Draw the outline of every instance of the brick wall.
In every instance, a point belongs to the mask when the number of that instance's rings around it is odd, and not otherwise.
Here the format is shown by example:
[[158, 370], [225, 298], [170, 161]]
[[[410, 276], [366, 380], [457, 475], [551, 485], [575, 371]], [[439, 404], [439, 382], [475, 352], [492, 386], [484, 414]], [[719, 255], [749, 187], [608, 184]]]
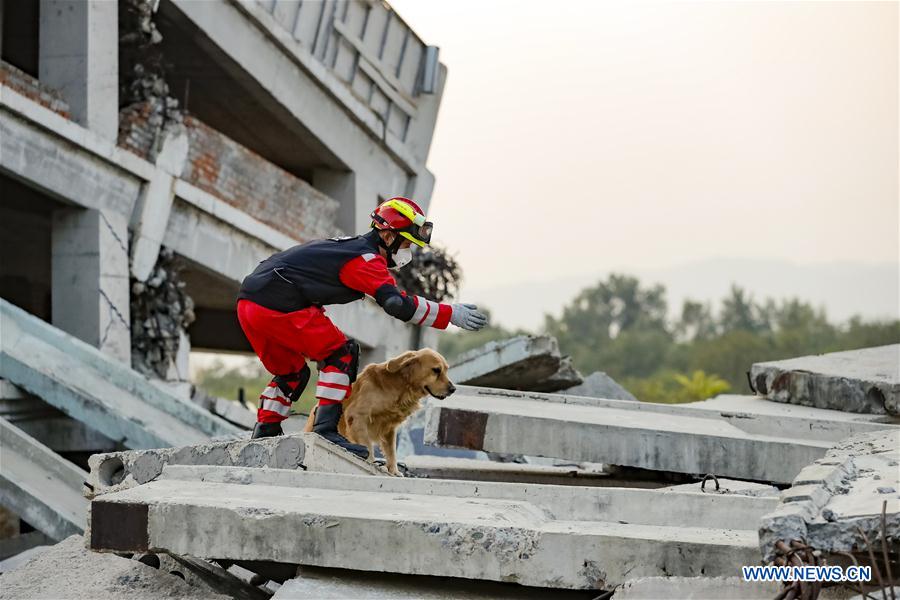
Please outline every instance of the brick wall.
[[[181, 175], [182, 179], [212, 194], [274, 228], [300, 241], [333, 236], [341, 233], [334, 224], [339, 203], [315, 188], [193, 117], [189, 115], [183, 118], [190, 142], [188, 159]], [[119, 146], [146, 158], [150, 157], [154, 141], [154, 132], [160, 124], [151, 122], [154, 118], [148, 105], [140, 104], [123, 109], [120, 114]]]
[[8, 63], [0, 61], [0, 83], [59, 114], [67, 119], [71, 118], [68, 105], [56, 90], [40, 83], [37, 79]]

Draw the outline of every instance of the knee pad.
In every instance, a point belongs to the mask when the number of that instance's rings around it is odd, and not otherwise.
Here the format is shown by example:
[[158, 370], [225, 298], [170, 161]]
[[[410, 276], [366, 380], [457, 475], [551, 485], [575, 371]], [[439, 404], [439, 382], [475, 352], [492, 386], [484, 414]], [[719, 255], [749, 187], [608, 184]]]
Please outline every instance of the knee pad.
[[281, 391], [292, 403], [297, 401], [307, 385], [311, 376], [311, 371], [309, 365], [307, 364], [300, 370], [292, 374], [274, 376], [273, 380]]
[[353, 338], [348, 338], [344, 344], [323, 360], [324, 365], [338, 368], [342, 372], [347, 374], [351, 384], [356, 380], [358, 370], [360, 346]]

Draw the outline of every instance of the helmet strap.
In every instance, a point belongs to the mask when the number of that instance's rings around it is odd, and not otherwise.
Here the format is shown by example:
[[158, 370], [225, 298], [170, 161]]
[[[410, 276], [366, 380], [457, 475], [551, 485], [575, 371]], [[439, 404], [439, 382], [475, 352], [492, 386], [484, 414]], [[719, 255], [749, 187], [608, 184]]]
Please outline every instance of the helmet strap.
[[393, 230], [386, 230], [393, 232], [395, 236], [394, 240], [389, 244], [385, 243], [384, 240], [380, 234], [378, 236], [378, 245], [387, 251], [387, 256], [386, 258], [389, 268], [395, 268], [396, 264], [393, 259], [393, 255], [399, 250], [400, 246], [403, 242], [403, 236]]

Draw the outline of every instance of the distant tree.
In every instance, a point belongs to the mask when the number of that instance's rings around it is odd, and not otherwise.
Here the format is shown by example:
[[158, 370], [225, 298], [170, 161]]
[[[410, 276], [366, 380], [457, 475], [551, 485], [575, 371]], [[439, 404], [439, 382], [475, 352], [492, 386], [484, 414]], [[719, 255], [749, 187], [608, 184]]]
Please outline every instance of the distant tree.
[[[615, 351], [611, 345], [614, 340], [627, 333], [640, 331], [643, 335], [634, 335], [623, 340], [623, 346], [642, 346], [641, 342], [652, 336], [651, 347], [656, 348], [671, 336], [666, 326], [667, 305], [663, 286], [641, 287], [638, 279], [627, 275], [612, 274], [608, 279], [580, 292], [570, 304], [564, 307], [562, 315], [558, 318], [546, 314], [543, 332], [557, 337], [564, 351], [571, 354], [577, 367], [587, 373], [602, 368], [615, 377], [618, 370], [601, 366], [600, 354], [608, 359], [612, 356], [623, 359], [623, 366], [619, 374], [630, 373], [631, 369], [625, 365], [625, 353]], [[637, 372], [646, 372], [646, 367], [638, 367]]]
[[684, 301], [680, 318], [675, 327], [675, 333], [680, 341], [707, 340], [718, 334], [718, 327], [710, 305], [688, 299]]
[[731, 388], [730, 384], [726, 381], [715, 375], [710, 375], [702, 370], [697, 370], [689, 377], [682, 374], [676, 374], [674, 378], [681, 388], [680, 393], [680, 400], [684, 402], [699, 401], [711, 398], [727, 391]]
[[733, 284], [729, 295], [722, 302], [722, 306], [719, 317], [719, 324], [723, 332], [727, 332], [740, 330], [752, 332], [758, 332], [767, 330], [768, 320], [763, 310], [753, 302], [752, 296], [740, 287]]

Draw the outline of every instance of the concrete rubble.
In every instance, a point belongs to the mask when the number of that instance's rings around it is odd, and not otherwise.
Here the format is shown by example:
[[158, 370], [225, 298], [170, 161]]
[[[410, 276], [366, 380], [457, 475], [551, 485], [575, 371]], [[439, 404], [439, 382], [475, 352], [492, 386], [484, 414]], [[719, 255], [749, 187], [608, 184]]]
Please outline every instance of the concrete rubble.
[[[791, 487], [783, 491], [779, 506], [761, 520], [759, 534], [761, 553], [771, 559], [777, 541], [801, 540], [816, 549], [827, 553], [846, 552], [863, 554], [868, 546], [866, 536], [877, 554], [887, 535], [887, 551], [895, 557], [900, 553], [900, 431], [891, 430], [852, 436], [836, 445], [822, 458], [805, 467], [794, 480]], [[887, 531], [882, 530], [882, 511], [886, 504], [885, 524]]]
[[86, 480], [92, 495], [100, 495], [140, 485], [157, 479], [166, 465], [236, 466], [254, 468], [299, 469], [335, 473], [375, 474], [381, 472], [378, 467], [359, 459], [315, 434], [307, 433], [256, 439], [245, 439], [171, 448], [119, 452], [93, 455], [89, 459], [90, 472]]
[[3, 332], [3, 343], [0, 349], [0, 376], [33, 394], [79, 421], [89, 423], [109, 437], [131, 448], [165, 447], [186, 443], [199, 443], [217, 435], [235, 435], [242, 430], [188, 401], [169, 394], [125, 365], [107, 356], [95, 348], [27, 313], [5, 301], [0, 299], [0, 326]]
[[753, 364], [749, 374], [750, 382], [756, 392], [774, 401], [861, 413], [900, 415], [900, 344]]
[[222, 600], [234, 597], [225, 590], [216, 590], [208, 585], [192, 585], [179, 576], [137, 561], [113, 555], [92, 552], [85, 547], [84, 539], [79, 535], [74, 535], [40, 553], [24, 564], [0, 576], [0, 599], [42, 599], [93, 600], [99, 597], [145, 600], [156, 600], [160, 598], [172, 598]]
[[82, 484], [87, 474], [75, 465], [60, 456], [4, 419], [0, 418], [0, 445], [2, 449], [2, 469], [0, 473], [0, 504], [18, 515], [47, 536], [55, 540], [59, 540], [84, 530], [87, 504], [81, 493]]
[[[756, 532], [717, 528], [725, 520], [732, 521], [739, 504], [756, 515], [774, 500], [752, 497], [685, 494], [683, 514], [676, 518], [644, 508], [654, 491], [454, 482], [321, 474], [299, 471], [213, 467], [167, 467], [160, 478], [144, 485], [100, 496], [91, 502], [91, 548], [110, 551], [166, 551], [174, 554], [234, 560], [263, 560], [319, 566], [515, 582], [525, 585], [575, 589], [600, 589], [626, 581], [626, 572], [639, 577], [669, 573], [688, 575], [732, 573], [734, 565], [757, 561]], [[620, 498], [613, 502], [584, 502], [582, 496], [608, 493]], [[271, 544], [286, 531], [294, 532], [288, 544]], [[631, 519], [584, 520], [626, 515]]]
[[565, 394], [569, 395], [619, 400], [626, 400], [637, 401], [638, 399], [608, 375], [601, 371], [596, 371], [583, 378], [583, 382], [579, 384], [564, 390]]
[[117, 443], [89, 426], [66, 415], [62, 412], [5, 380], [0, 380], [0, 417], [4, 418], [32, 437], [56, 452], [84, 452], [111, 451], [117, 449]]
[[650, 577], [630, 580], [616, 590], [614, 596], [615, 600], [625, 599], [630, 600], [658, 600], [662, 598], [676, 598], [683, 600], [770, 600], [779, 594], [781, 586], [778, 582], [759, 583], [755, 582], [747, 582], [736, 576], [724, 577]]
[[[272, 600], [345, 600], [349, 598], [361, 600], [443, 600], [450, 598], [457, 600], [518, 600], [547, 598], [548, 591], [543, 588], [530, 588], [519, 585], [439, 577], [399, 575], [380, 573], [374, 578], [371, 573], [310, 567], [301, 567], [299, 576], [286, 582], [272, 595]], [[553, 597], [589, 600], [596, 596], [596, 592], [553, 590]]]
[[[588, 461], [660, 471], [736, 478], [784, 484], [791, 482], [804, 466], [823, 456], [834, 440], [828, 427], [813, 427], [815, 420], [807, 416], [770, 418], [762, 414], [728, 418], [714, 411], [692, 409], [685, 406], [656, 405], [623, 401], [588, 399], [547, 394], [520, 393], [463, 388], [450, 398], [428, 406], [425, 443], [479, 450], [559, 458], [579, 462]], [[898, 429], [897, 424], [839, 421], [844, 431], [876, 431], [880, 429]], [[548, 402], [555, 405], [552, 411], [547, 409]]]
[[490, 343], [461, 354], [451, 366], [449, 377], [455, 383], [506, 389], [528, 390], [549, 392], [565, 389], [582, 383], [583, 379], [572, 364], [569, 357], [561, 355], [556, 339], [551, 336], [520, 336], [511, 339]]

